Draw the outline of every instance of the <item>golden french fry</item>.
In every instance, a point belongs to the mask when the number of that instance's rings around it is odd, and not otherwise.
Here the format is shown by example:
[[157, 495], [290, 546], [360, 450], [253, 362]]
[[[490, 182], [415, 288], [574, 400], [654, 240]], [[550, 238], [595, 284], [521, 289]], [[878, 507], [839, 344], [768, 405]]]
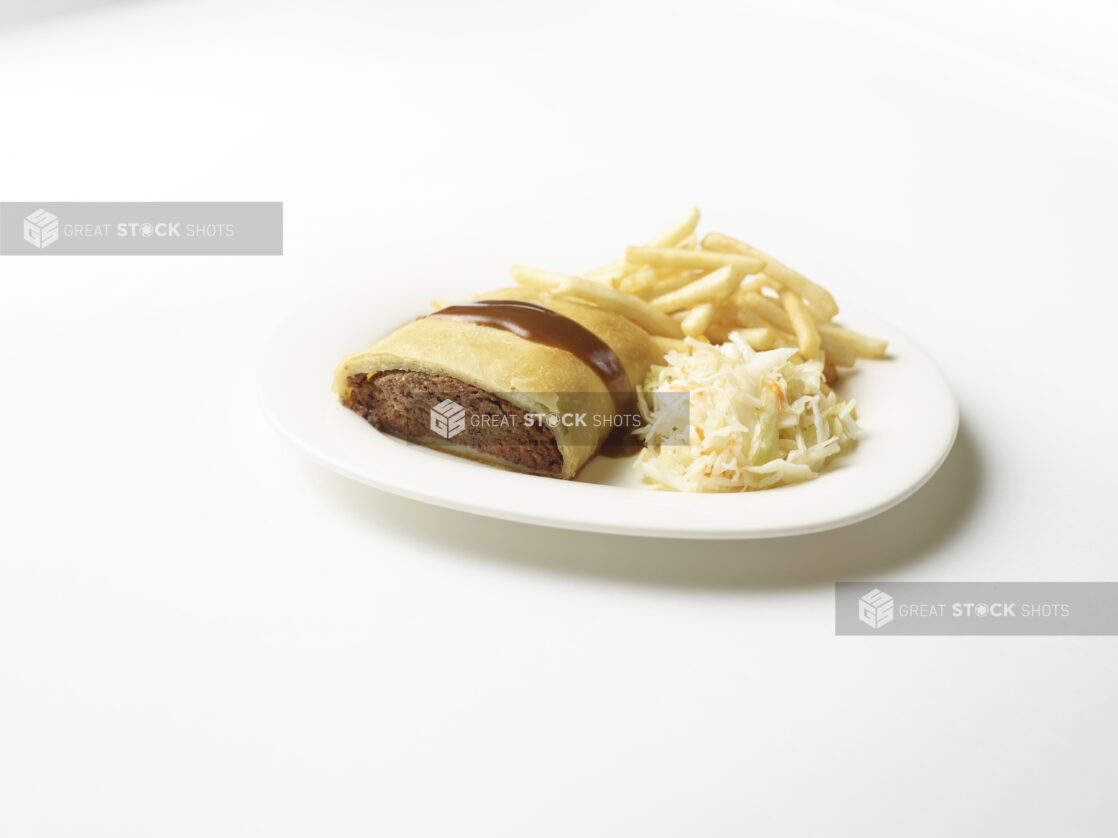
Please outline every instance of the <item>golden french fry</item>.
[[656, 269], [646, 266], [635, 267], [629, 264], [629, 270], [623, 277], [619, 279], [615, 286], [626, 293], [636, 293], [638, 289], [648, 286], [656, 281]]
[[741, 313], [741, 309], [733, 303], [732, 297], [716, 307], [713, 323], [725, 326], [728, 328], [736, 328], [742, 325], [739, 318]]
[[569, 276], [539, 269], [515, 265], [511, 269], [512, 276], [519, 284], [562, 295], [568, 295], [591, 301], [601, 307], [622, 315], [650, 333], [676, 338], [682, 337], [680, 326], [664, 313], [638, 297], [617, 290], [598, 282], [581, 277]]
[[730, 340], [730, 334], [740, 335], [744, 341], [760, 353], [772, 348], [776, 338], [776, 332], [767, 327], [763, 328], [735, 328], [717, 323], [711, 323], [707, 330], [707, 338], [714, 343], [725, 343]]
[[[518, 266], [512, 268], [516, 282], [554, 294], [576, 297], [625, 316], [649, 332], [664, 351], [689, 349], [680, 339], [685, 335], [700, 340], [725, 341], [735, 331], [758, 352], [773, 347], [794, 347], [798, 358], [824, 358], [827, 381], [834, 381], [838, 368], [853, 365], [858, 357], [885, 358], [887, 342], [863, 335], [830, 322], [839, 309], [827, 290], [752, 245], [717, 232], [698, 239], [695, 231], [701, 214], [695, 209], [650, 240], [646, 246], [626, 248], [625, 258], [594, 269], [584, 275], [572, 276]], [[446, 305], [443, 300], [433, 300], [433, 306]]]
[[824, 288], [776, 260], [766, 262], [767, 275], [810, 302], [824, 316], [829, 319], [837, 315], [839, 310], [837, 304], [831, 294]]
[[829, 339], [821, 334], [821, 346], [824, 357], [825, 363], [831, 363], [838, 366], [850, 367], [855, 365], [856, 361], [856, 357], [851, 350], [833, 342]]
[[751, 292], [744, 295], [742, 302], [745, 309], [759, 316], [773, 326], [785, 332], [792, 333], [794, 329], [791, 319], [781, 306], [756, 292]]
[[791, 322], [802, 355], [807, 358], [814, 358], [818, 356], [820, 345], [820, 337], [813, 319], [806, 309], [805, 303], [799, 295], [789, 289], [785, 289], [780, 292], [780, 299]]
[[718, 233], [711, 233], [704, 237], [701, 247], [712, 251], [743, 255], [764, 260], [766, 275], [803, 297], [815, 307], [828, 320], [835, 316], [839, 309], [834, 299], [826, 289], [799, 273], [754, 247], [731, 237]]
[[831, 322], [831, 319], [814, 307], [810, 302], [805, 300], [807, 309], [813, 318], [817, 323], [826, 323]]
[[730, 296], [728, 303], [739, 310], [743, 307], [743, 300], [748, 293], [761, 293], [765, 286], [761, 281], [759, 276], [753, 276], [742, 279], [740, 284], [736, 290]]
[[685, 217], [675, 224], [653, 237], [649, 243], [649, 247], [674, 247], [694, 233], [700, 219], [700, 211], [696, 208], [692, 208]]
[[702, 337], [712, 322], [715, 312], [715, 304], [711, 302], [706, 302], [698, 305], [690, 310], [680, 323], [685, 336], [694, 337]]
[[653, 285], [641, 291], [640, 296], [646, 299], [652, 299], [674, 291], [688, 284], [701, 276], [701, 272], [688, 271], [674, 272], [669, 270], [662, 273], [663, 278], [658, 281]]
[[743, 338], [754, 350], [761, 351], [767, 350], [774, 345], [776, 338], [775, 332], [770, 328], [765, 327], [763, 328], [744, 328], [736, 330]]
[[774, 335], [774, 341], [773, 348], [780, 347], [789, 347], [798, 348], [797, 338], [792, 334], [778, 329], [773, 329]]
[[816, 327], [824, 344], [825, 350], [829, 344], [832, 349], [843, 349], [857, 357], [880, 359], [885, 357], [888, 344], [885, 340], [872, 338], [831, 323], [818, 323]]
[[779, 297], [781, 291], [785, 290], [785, 286], [764, 272], [752, 278], [761, 291], [769, 291], [774, 297]]
[[736, 329], [732, 326], [728, 326], [724, 324], [716, 323], [712, 323], [708, 328], [706, 332], [707, 337], [714, 343], [723, 343], [729, 339], [729, 334]]
[[569, 277], [567, 275], [542, 269], [519, 265], [512, 265], [509, 272], [518, 284], [544, 291], [554, 291]]
[[739, 277], [760, 272], [765, 266], [764, 261], [756, 257], [701, 250], [690, 250], [671, 248], [641, 247], [630, 247], [626, 249], [626, 261], [635, 264], [648, 264], [660, 267], [673, 267], [679, 269], [704, 269], [709, 271], [727, 265], [734, 269]]
[[794, 338], [767, 325], [759, 317], [755, 322], [761, 324], [757, 326], [745, 326], [715, 322], [708, 327], [706, 334], [712, 341], [720, 343], [729, 339], [730, 333], [737, 333], [743, 336], [754, 350], [763, 351], [778, 346], [796, 346]]
[[735, 253], [760, 257], [762, 252], [745, 242], [718, 232], [713, 232], [706, 235], [702, 240], [702, 249], [728, 253]]
[[681, 272], [671, 269], [660, 269], [645, 265], [643, 266], [630, 266], [636, 269], [626, 278], [621, 287], [624, 290], [646, 299], [660, 295], [654, 292], [662, 283], [666, 286], [679, 287], [685, 284], [690, 280], [687, 276], [679, 276]]
[[584, 276], [591, 279], [616, 286], [624, 279], [628, 276], [633, 273], [633, 266], [624, 260], [618, 260], [616, 261], [599, 267], [585, 273]]
[[719, 300], [729, 295], [738, 284], [731, 266], [724, 266], [675, 290], [652, 299], [650, 304], [661, 311], [670, 312], [692, 307], [702, 303]]
[[766, 320], [755, 313], [734, 303], [733, 298], [720, 306], [716, 314], [715, 322], [734, 328], [766, 328], [771, 325]]
[[690, 351], [690, 347], [682, 340], [653, 335], [651, 339], [665, 354], [670, 351], [677, 351], [687, 353]]
[[749, 310], [744, 310], [739, 313], [738, 321], [743, 327], [752, 328], [772, 328], [771, 324], [762, 317], [754, 312]]

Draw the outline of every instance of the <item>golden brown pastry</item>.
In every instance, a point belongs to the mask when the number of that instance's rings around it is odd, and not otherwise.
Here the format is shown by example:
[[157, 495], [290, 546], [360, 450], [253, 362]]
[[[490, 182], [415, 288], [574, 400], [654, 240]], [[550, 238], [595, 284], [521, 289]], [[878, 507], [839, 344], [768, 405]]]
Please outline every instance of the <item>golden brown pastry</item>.
[[571, 479], [605, 442], [623, 436], [624, 425], [632, 428], [633, 390], [662, 355], [646, 331], [620, 315], [571, 298], [554, 298], [536, 290], [518, 287], [500, 289], [484, 296], [484, 300], [446, 308], [410, 322], [367, 348], [344, 358], [335, 371], [333, 389], [344, 404], [387, 433], [484, 462], [535, 473]]

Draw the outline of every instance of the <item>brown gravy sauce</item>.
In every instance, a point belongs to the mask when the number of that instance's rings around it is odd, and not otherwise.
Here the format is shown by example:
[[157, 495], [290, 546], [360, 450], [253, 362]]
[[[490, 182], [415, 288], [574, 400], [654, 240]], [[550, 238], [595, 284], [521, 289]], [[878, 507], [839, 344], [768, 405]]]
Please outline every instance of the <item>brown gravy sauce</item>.
[[[531, 341], [570, 352], [594, 371], [602, 381], [611, 396], [617, 414], [635, 414], [635, 394], [618, 357], [611, 347], [581, 324], [550, 309], [527, 301], [507, 300], [479, 300], [449, 306], [431, 313], [428, 317], [465, 321], [505, 330]], [[610, 456], [629, 456], [639, 450], [640, 443], [629, 435], [630, 428], [617, 427], [601, 451]]]

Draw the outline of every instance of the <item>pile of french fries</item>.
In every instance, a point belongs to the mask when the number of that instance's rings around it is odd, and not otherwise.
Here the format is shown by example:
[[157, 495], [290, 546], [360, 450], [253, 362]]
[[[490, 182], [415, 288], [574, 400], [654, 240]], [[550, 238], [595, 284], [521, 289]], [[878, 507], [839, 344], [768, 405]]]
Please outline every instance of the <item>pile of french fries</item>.
[[833, 322], [839, 310], [832, 295], [823, 287], [751, 245], [720, 233], [709, 233], [699, 241], [696, 232], [700, 217], [699, 209], [692, 209], [687, 216], [642, 246], [627, 247], [624, 259], [573, 276], [517, 265], [510, 270], [517, 283], [558, 296], [571, 296], [619, 313], [650, 333], [665, 352], [673, 349], [688, 351], [684, 336], [713, 343], [725, 342], [735, 330], [757, 351], [780, 347], [795, 347], [803, 359], [823, 359], [828, 381], [837, 376], [837, 366], [852, 367], [857, 358], [884, 358], [888, 342], [856, 333]]

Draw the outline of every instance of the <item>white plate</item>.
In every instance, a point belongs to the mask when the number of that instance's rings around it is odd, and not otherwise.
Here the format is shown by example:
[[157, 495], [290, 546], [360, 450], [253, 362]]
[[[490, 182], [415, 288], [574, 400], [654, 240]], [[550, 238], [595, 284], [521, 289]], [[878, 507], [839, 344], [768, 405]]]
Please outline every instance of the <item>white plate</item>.
[[375, 430], [357, 415], [339, 405], [329, 390], [334, 366], [343, 355], [362, 348], [423, 311], [423, 298], [406, 308], [386, 303], [367, 287], [342, 290], [298, 312], [278, 331], [262, 361], [261, 392], [266, 411], [285, 437], [326, 467], [360, 482], [419, 501], [496, 518], [580, 530], [649, 536], [703, 538], [757, 538], [809, 533], [851, 524], [882, 512], [910, 496], [934, 474], [952, 447], [958, 424], [958, 406], [941, 372], [923, 351], [894, 327], [864, 312], [843, 310], [842, 323], [890, 341], [891, 361], [861, 363], [838, 387], [843, 398], [856, 398], [864, 434], [855, 450], [834, 462], [814, 481], [759, 492], [693, 495], [656, 491], [641, 485], [629, 459], [594, 458], [573, 482], [509, 472], [403, 442]]

